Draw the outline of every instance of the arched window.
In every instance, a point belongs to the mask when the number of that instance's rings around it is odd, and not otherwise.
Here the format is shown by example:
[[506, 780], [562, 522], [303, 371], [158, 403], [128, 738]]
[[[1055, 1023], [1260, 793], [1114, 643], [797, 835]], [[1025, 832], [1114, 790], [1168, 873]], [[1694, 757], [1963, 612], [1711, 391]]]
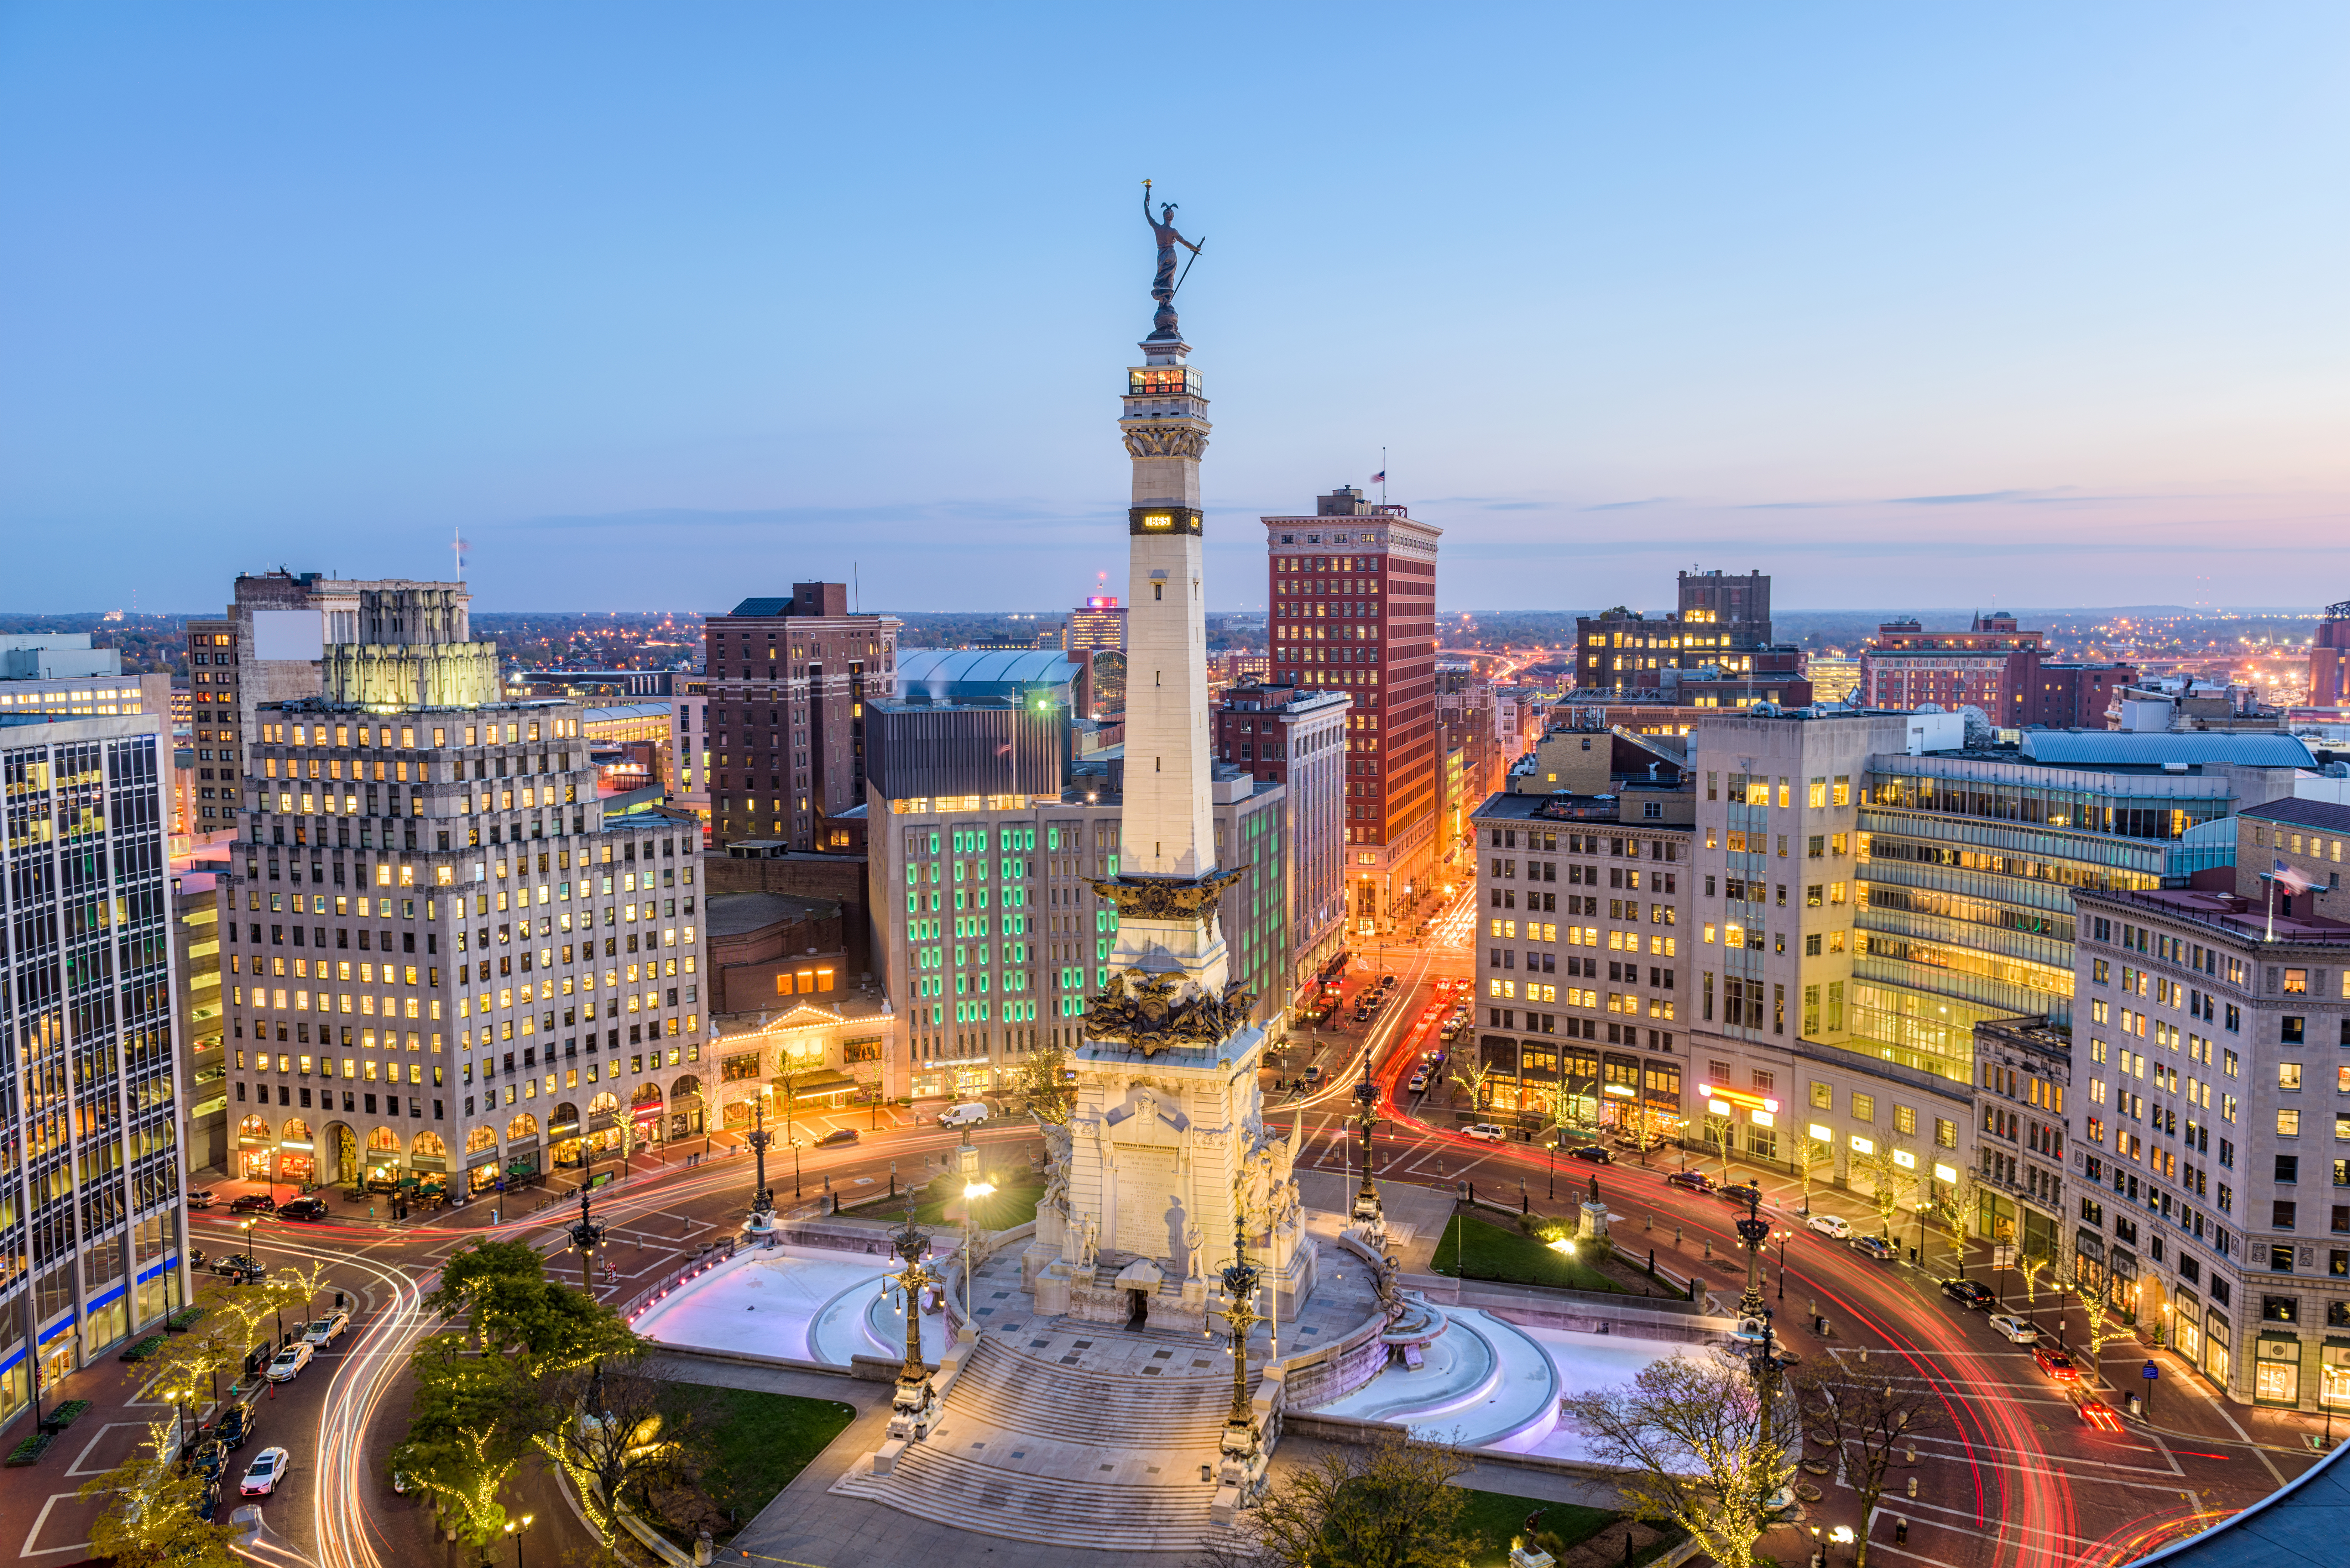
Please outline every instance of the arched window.
[[659, 1106], [663, 1100], [662, 1092], [657, 1084], [647, 1082], [636, 1086], [632, 1098], [632, 1106]]
[[400, 1149], [400, 1139], [398, 1135], [387, 1127], [380, 1127], [369, 1133], [367, 1147], [369, 1152], [397, 1154]]
[[416, 1135], [412, 1142], [411, 1150], [414, 1155], [435, 1158], [446, 1158], [446, 1147], [443, 1139], [438, 1135], [430, 1131], [423, 1131]]
[[531, 1114], [524, 1113], [515, 1116], [510, 1119], [506, 1131], [506, 1137], [509, 1142], [535, 1136], [538, 1130], [536, 1120]]
[[686, 1075], [679, 1078], [672, 1084], [671, 1091], [672, 1097], [681, 1098], [697, 1095], [701, 1093], [698, 1076]]
[[590, 1103], [590, 1116], [615, 1115], [619, 1107], [619, 1102], [616, 1095], [607, 1092], [597, 1095]]
[[270, 1126], [265, 1118], [257, 1115], [247, 1115], [240, 1123], [240, 1136], [244, 1137], [265, 1138], [270, 1136]]
[[555, 1106], [548, 1123], [550, 1129], [576, 1125], [579, 1119], [575, 1103], [565, 1102]]
[[284, 1140], [290, 1142], [306, 1142], [310, 1140], [311, 1131], [307, 1122], [298, 1118], [290, 1118], [284, 1123], [282, 1136]]
[[497, 1141], [494, 1134], [488, 1127], [475, 1127], [468, 1133], [465, 1150], [469, 1156], [494, 1148]]

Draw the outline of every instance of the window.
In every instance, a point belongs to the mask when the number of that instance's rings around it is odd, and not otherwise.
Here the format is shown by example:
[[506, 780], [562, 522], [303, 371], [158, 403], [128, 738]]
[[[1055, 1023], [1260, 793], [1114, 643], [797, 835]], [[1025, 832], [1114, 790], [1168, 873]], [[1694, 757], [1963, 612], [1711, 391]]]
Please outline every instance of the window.
[[1851, 1116], [1856, 1121], [1866, 1124], [1875, 1122], [1874, 1096], [1855, 1091], [1851, 1096]]
[[2290, 1231], [2295, 1228], [2296, 1203], [2288, 1200], [2274, 1200], [2272, 1206], [2272, 1229]]
[[2305, 969], [2287, 968], [2283, 971], [2283, 992], [2289, 994], [2305, 994], [2308, 991], [2308, 972]]
[[2303, 1044], [2305, 1038], [2305, 1018], [2295, 1015], [2282, 1015], [2280, 1020], [2280, 1042], [2286, 1044]]
[[1897, 1104], [1894, 1108], [1894, 1126], [1896, 1133], [1914, 1136], [1918, 1129], [1918, 1117], [1915, 1108]]
[[2282, 1092], [2297, 1093], [2302, 1089], [2302, 1065], [2297, 1063], [2279, 1063], [2278, 1067], [2278, 1087]]
[[1935, 1125], [1935, 1141], [1938, 1147], [1954, 1148], [1957, 1144], [1957, 1131], [1954, 1120], [1937, 1117]]
[[2267, 1321], [2291, 1324], [2298, 1321], [2298, 1299], [2294, 1297], [2272, 1295], [2263, 1297], [2262, 1320]]
[[2300, 1132], [2300, 1111], [2296, 1108], [2280, 1108], [2276, 1114], [2276, 1131], [2278, 1137], [2298, 1137]]
[[1815, 1109], [1833, 1109], [1833, 1086], [1825, 1082], [1812, 1081], [1809, 1085], [1810, 1105]]

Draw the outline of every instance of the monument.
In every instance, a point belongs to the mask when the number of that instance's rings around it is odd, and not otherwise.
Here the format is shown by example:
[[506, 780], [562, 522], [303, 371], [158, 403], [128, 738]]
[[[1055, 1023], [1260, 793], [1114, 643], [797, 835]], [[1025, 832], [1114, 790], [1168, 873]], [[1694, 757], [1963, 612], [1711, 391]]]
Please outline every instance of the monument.
[[1252, 997], [1232, 980], [1216, 900], [1243, 873], [1217, 866], [1212, 808], [1213, 750], [1209, 728], [1199, 467], [1210, 430], [1200, 373], [1189, 365], [1173, 304], [1177, 247], [1201, 249], [1177, 231], [1171, 203], [1152, 218], [1147, 182], [1143, 211], [1158, 245], [1153, 332], [1140, 344], [1144, 363], [1128, 369], [1120, 430], [1130, 459], [1128, 684], [1118, 858], [1093, 888], [1118, 912], [1108, 983], [1087, 1002], [1083, 1042], [1071, 1054], [1075, 1092], [1066, 1124], [1045, 1127], [1052, 1174], [1023, 1272], [1040, 1314], [1134, 1327], [1222, 1332], [1225, 1293], [1212, 1271], [1228, 1238], [1243, 1238], [1270, 1317], [1286, 1320], [1313, 1290], [1316, 1267], [1292, 1173], [1298, 1133], [1266, 1125], [1258, 1085], [1263, 1032], [1247, 1020]]

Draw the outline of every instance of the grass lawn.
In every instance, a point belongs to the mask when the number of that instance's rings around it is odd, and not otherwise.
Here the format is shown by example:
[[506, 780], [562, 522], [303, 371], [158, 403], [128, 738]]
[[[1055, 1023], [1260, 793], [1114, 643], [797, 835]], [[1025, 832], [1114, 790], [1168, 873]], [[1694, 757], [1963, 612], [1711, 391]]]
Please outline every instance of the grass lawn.
[[709, 1391], [719, 1403], [723, 1417], [717, 1438], [725, 1471], [736, 1491], [730, 1501], [739, 1522], [747, 1524], [785, 1485], [855, 1418], [854, 1407], [843, 1403], [727, 1387], [711, 1387]]
[[[1024, 1166], [1009, 1171], [993, 1173], [998, 1190], [980, 1201], [976, 1219], [987, 1230], [1003, 1231], [1032, 1222], [1045, 1189], [1043, 1182]], [[926, 1225], [961, 1224], [963, 1201], [962, 1177], [950, 1171], [936, 1178], [922, 1189], [917, 1204], [917, 1221]], [[879, 1197], [844, 1210], [862, 1218], [898, 1218], [903, 1214], [903, 1192], [897, 1198]]]
[[1512, 1538], [1523, 1534], [1526, 1516], [1537, 1510], [1544, 1510], [1539, 1529], [1556, 1532], [1570, 1549], [1622, 1517], [1612, 1511], [1463, 1488], [1468, 1501], [1461, 1519], [1461, 1529], [1471, 1543], [1467, 1561], [1471, 1568], [1506, 1568]]
[[1470, 1279], [1621, 1293], [1623, 1287], [1596, 1268], [1571, 1258], [1513, 1227], [1505, 1229], [1475, 1217], [1461, 1215], [1453, 1218], [1435, 1249], [1430, 1267], [1434, 1272]]

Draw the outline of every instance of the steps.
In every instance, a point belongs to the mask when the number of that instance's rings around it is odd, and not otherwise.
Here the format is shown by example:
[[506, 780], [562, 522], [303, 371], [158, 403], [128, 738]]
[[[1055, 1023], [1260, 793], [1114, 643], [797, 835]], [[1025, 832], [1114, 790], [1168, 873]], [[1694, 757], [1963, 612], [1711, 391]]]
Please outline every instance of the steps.
[[949, 1413], [972, 1416], [1007, 1431], [1108, 1449], [1172, 1450], [1215, 1447], [1231, 1405], [1230, 1382], [1221, 1376], [1148, 1379], [1085, 1373], [1038, 1361], [982, 1337], [949, 1397]]
[[1034, 1542], [1128, 1551], [1193, 1551], [1211, 1532], [1215, 1487], [1191, 1480], [1187, 1485], [1141, 1486], [1074, 1480], [1057, 1475], [1028, 1474], [969, 1459], [930, 1444], [910, 1446], [879, 1499], [902, 1511], [956, 1527]]

